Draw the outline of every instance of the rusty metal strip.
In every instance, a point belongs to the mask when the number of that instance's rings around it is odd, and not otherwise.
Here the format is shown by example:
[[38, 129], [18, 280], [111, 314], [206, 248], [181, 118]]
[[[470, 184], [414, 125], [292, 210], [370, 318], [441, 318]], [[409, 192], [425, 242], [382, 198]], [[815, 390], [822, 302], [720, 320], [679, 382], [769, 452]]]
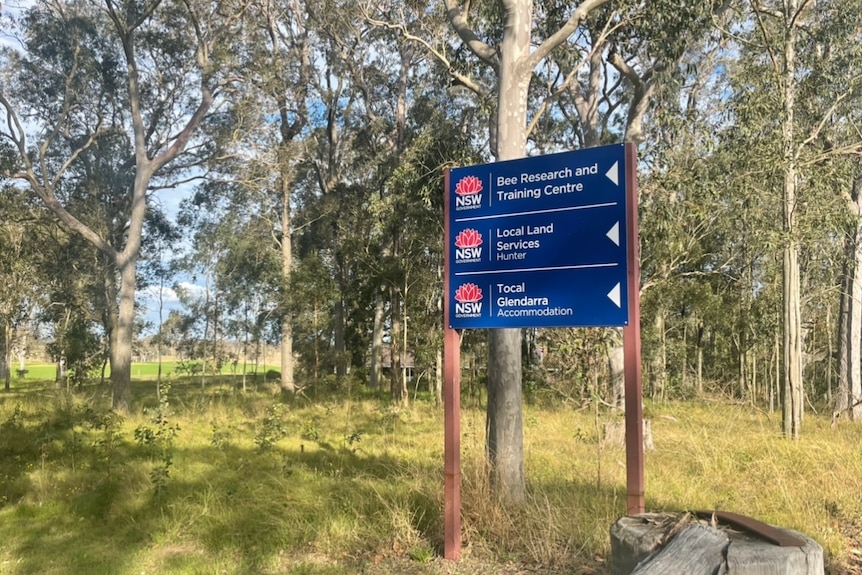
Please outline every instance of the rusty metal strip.
[[714, 517], [718, 522], [726, 524], [761, 538], [778, 546], [792, 546], [801, 547], [805, 545], [805, 541], [783, 530], [767, 524], [750, 517], [730, 512], [722, 511], [696, 511], [696, 516], [708, 519]]

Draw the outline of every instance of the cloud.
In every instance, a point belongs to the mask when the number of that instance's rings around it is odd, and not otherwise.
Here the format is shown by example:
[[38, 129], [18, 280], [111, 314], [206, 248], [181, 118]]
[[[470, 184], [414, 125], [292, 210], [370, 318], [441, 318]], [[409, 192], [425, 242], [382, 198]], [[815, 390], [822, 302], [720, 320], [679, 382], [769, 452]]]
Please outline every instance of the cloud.
[[186, 281], [176, 283], [174, 288], [169, 286], [160, 287], [155, 285], [151, 285], [139, 290], [139, 297], [146, 302], [158, 302], [160, 288], [161, 290], [162, 303], [166, 304], [180, 302], [178, 291], [184, 292], [194, 299], [204, 297], [206, 288]]
[[[159, 299], [159, 293], [160, 289], [159, 286], [151, 285], [139, 290], [139, 296], [147, 302], [157, 302]], [[162, 301], [166, 303], [171, 302], [179, 302], [178, 296], [175, 290], [170, 287], [162, 287], [161, 289]]]
[[184, 281], [176, 284], [178, 288], [191, 296], [196, 299], [205, 296], [206, 287]]

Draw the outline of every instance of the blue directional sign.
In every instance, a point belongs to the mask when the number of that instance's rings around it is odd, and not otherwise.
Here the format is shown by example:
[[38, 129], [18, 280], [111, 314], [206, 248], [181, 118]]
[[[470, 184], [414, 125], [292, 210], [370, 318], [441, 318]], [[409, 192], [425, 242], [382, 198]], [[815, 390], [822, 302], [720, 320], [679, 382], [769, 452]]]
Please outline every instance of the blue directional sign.
[[626, 228], [626, 146], [621, 144], [450, 170], [448, 196], [449, 326], [456, 328], [555, 327], [622, 326], [628, 323]]

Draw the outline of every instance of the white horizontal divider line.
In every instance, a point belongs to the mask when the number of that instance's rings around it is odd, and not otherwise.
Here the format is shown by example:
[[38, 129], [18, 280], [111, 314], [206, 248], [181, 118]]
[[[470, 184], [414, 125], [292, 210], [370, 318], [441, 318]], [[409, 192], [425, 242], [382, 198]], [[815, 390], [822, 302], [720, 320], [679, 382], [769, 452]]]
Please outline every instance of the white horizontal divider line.
[[453, 275], [460, 276], [510, 273], [527, 272], [546, 271], [563, 270], [582, 269], [597, 268], [618, 267], [620, 263], [611, 263], [589, 264], [565, 266], [522, 268], [508, 269], [481, 271], [457, 272]]
[[508, 213], [493, 215], [479, 216], [463, 218], [455, 218], [455, 222], [463, 222], [501, 218], [512, 217], [569, 211], [616, 206], [619, 202], [608, 202], [606, 203], [594, 204], [579, 206], [574, 206], [541, 210]]

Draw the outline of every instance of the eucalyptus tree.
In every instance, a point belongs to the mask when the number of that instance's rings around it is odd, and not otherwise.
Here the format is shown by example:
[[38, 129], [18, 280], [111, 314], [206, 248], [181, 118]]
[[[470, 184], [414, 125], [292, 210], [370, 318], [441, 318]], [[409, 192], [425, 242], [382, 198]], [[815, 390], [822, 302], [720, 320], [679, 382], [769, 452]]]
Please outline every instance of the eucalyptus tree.
[[[787, 437], [798, 438], [801, 430], [805, 399], [803, 380], [804, 333], [803, 284], [804, 267], [799, 255], [812, 240], [812, 233], [831, 219], [815, 208], [840, 198], [833, 186], [835, 171], [827, 168], [843, 157], [859, 154], [858, 119], [858, 106], [853, 103], [859, 94], [860, 76], [858, 65], [858, 30], [851, 24], [842, 24], [859, 10], [853, 3], [837, 2], [814, 3], [807, 0], [793, 0], [785, 2], [752, 2], [748, 7], [749, 26], [745, 28], [747, 39], [739, 44], [740, 57], [734, 100], [747, 103], [752, 115], [736, 124], [749, 138], [748, 161], [767, 191], [774, 192], [773, 201], [782, 207], [782, 331], [783, 379], [782, 383], [783, 429]], [[844, 181], [845, 197], [850, 195], [851, 173]], [[851, 360], [850, 372], [856, 372], [855, 360]], [[852, 341], [848, 350], [860, 344]]]
[[[296, 211], [297, 231], [295, 241], [297, 253], [297, 281], [291, 283], [296, 294], [315, 293], [292, 304], [302, 328], [296, 335], [306, 355], [311, 350], [314, 355], [301, 358], [307, 370], [313, 363], [316, 382], [322, 366], [335, 375], [337, 385], [341, 386], [350, 367], [364, 369], [372, 322], [375, 285], [368, 264], [369, 254], [376, 259], [380, 254], [375, 235], [371, 204], [372, 190], [365, 186], [339, 184], [327, 194], [320, 194], [317, 185], [312, 182], [296, 191], [300, 201]], [[312, 270], [325, 273], [325, 277], [312, 277]]]
[[442, 239], [443, 233], [442, 202], [443, 166], [459, 163], [469, 163], [475, 151], [468, 135], [458, 130], [458, 118], [439, 108], [440, 88], [434, 89], [433, 84], [426, 84], [426, 89], [412, 103], [403, 142], [389, 152], [386, 164], [388, 173], [381, 191], [372, 204], [379, 231], [386, 242], [379, 258], [370, 249], [366, 259], [374, 277], [389, 288], [390, 345], [392, 361], [392, 397], [394, 402], [407, 403], [407, 369], [398, 364], [399, 359], [412, 354], [415, 368], [434, 365], [432, 389], [437, 396], [442, 390], [442, 350], [439, 343], [442, 339], [442, 303], [440, 287], [444, 268]]
[[[223, 141], [224, 151], [217, 168], [221, 176], [235, 182], [236, 206], [249, 201], [259, 208], [257, 217], [270, 222], [272, 233], [268, 248], [279, 253], [281, 276], [277, 281], [280, 302], [277, 313], [281, 323], [281, 389], [294, 392], [293, 339], [305, 337], [295, 333], [294, 321], [302, 302], [295, 306], [292, 293], [296, 291], [292, 276], [299, 259], [294, 252], [298, 236], [312, 231], [303, 214], [305, 203], [319, 201], [331, 207], [337, 203], [339, 191], [347, 189], [349, 182], [362, 182], [357, 166], [361, 166], [352, 150], [352, 141], [363, 120], [360, 90], [354, 83], [367, 49], [351, 2], [308, 3], [295, 0], [257, 0], [250, 5], [241, 60], [245, 81], [235, 99], [237, 104]], [[331, 270], [336, 277], [340, 295], [333, 304], [335, 346], [341, 359], [336, 369], [341, 377], [346, 371], [346, 343], [348, 319], [345, 307], [350, 287], [345, 266], [336, 264]], [[324, 260], [334, 264], [337, 258]]]
[[[644, 68], [633, 64], [626, 56], [650, 47], [659, 54], [665, 45], [677, 50], [676, 33], [690, 22], [689, 13], [699, 17], [713, 8], [710, 3], [705, 10], [683, 10], [682, 23], [668, 14], [680, 15], [679, 5], [664, 2], [654, 8], [652, 2], [642, 14], [637, 3], [612, 4], [604, 0], [586, 0], [574, 6], [553, 2], [534, 3], [528, 0], [505, 0], [490, 4], [460, 4], [455, 0], [444, 0], [441, 7], [458, 40], [439, 41], [396, 20], [396, 26], [408, 37], [422, 44], [442, 63], [457, 83], [471, 90], [489, 111], [488, 149], [498, 161], [518, 158], [526, 155], [528, 141], [549, 143], [551, 139], [536, 134], [548, 121], [543, 115], [560, 96], [570, 90], [583, 123], [582, 135], [592, 143], [598, 142], [598, 126], [612, 125], [620, 118], [619, 105], [606, 103], [598, 71], [602, 58], [607, 58], [627, 85], [626, 113], [622, 121], [628, 141], [639, 142], [642, 121], [655, 85], [653, 81], [660, 67], [673, 63], [643, 58]], [[503, 497], [518, 501], [524, 497], [523, 450], [521, 404], [521, 330], [505, 329], [489, 331], [489, 395], [487, 415], [487, 447], [495, 484]], [[643, 31], [651, 27], [665, 34], [654, 45], [644, 44]], [[538, 75], [544, 80], [545, 96], [537, 96], [530, 86]], [[380, 11], [396, 16], [404, 5], [393, 2]], [[590, 62], [593, 68], [581, 76], [583, 62]], [[615, 34], [615, 50], [609, 50], [611, 35]], [[600, 106], [604, 106], [605, 120], [599, 120]]]
[[814, 23], [806, 22], [800, 40], [803, 64], [799, 67], [806, 71], [799, 88], [802, 114], [806, 120], [805, 143], [810, 149], [802, 169], [816, 171], [817, 175], [805, 180], [828, 187], [827, 192], [841, 199], [847, 224], [844, 234], [845, 259], [840, 303], [839, 338], [838, 391], [835, 396], [835, 413], [839, 415], [849, 412], [853, 420], [862, 421], [862, 308], [859, 304], [862, 298], [862, 222], [862, 170], [859, 166], [862, 155], [860, 99], [862, 95], [862, 45], [858, 23], [853, 18], [862, 8], [862, 4], [856, 0], [820, 2], [805, 13]]
[[[366, 13], [373, 26], [366, 35], [370, 46], [361, 65], [354, 68], [353, 81], [361, 94], [361, 109], [366, 121], [358, 133], [356, 150], [372, 166], [367, 185], [373, 189], [370, 206], [374, 222], [374, 247], [369, 246], [362, 256], [371, 275], [375, 308], [370, 361], [372, 368], [371, 381], [374, 386], [384, 324], [388, 329], [391, 366], [390, 389], [393, 402], [406, 403], [408, 396], [406, 367], [402, 361], [411, 354], [417, 360], [419, 336], [425, 341], [433, 341], [433, 333], [440, 333], [440, 318], [432, 314], [439, 306], [439, 282], [442, 277], [442, 167], [469, 152], [469, 136], [462, 129], [464, 115], [471, 113], [472, 105], [460, 111], [448, 101], [450, 86], [446, 73], [437, 60], [429, 56], [423, 47], [405, 37], [387, 22], [376, 20]], [[423, 365], [436, 365], [439, 345], [426, 352]], [[404, 27], [414, 29], [424, 24], [415, 19]], [[439, 30], [445, 30], [443, 20], [437, 20]]]
[[[218, 283], [221, 288], [225, 314], [223, 324], [229, 329], [222, 329], [225, 335], [242, 342], [242, 363], [247, 364], [249, 347], [259, 348], [264, 333], [258, 319], [274, 312], [279, 317], [290, 311], [279, 309], [285, 305], [281, 301], [278, 288], [283, 280], [280, 276], [281, 269], [274, 250], [261, 250], [260, 246], [272, 242], [271, 229], [265, 220], [254, 218], [229, 224], [232, 229], [224, 234], [225, 242], [225, 251], [215, 271]], [[281, 339], [292, 335], [281, 332]], [[243, 385], [245, 385], [245, 369], [243, 369]], [[282, 320], [279, 327], [285, 326]]]
[[5, 184], [0, 190], [0, 210], [4, 215], [0, 225], [0, 268], [4, 279], [0, 284], [0, 375], [6, 391], [10, 391], [12, 356], [15, 343], [24, 335], [26, 324], [37, 304], [43, 300], [45, 286], [40, 280], [44, 267], [42, 259], [44, 253], [35, 242], [28, 240], [38, 222], [38, 215], [20, 189]]
[[[669, 120], [697, 109], [691, 104], [703, 95], [703, 80], [712, 73], [709, 52], [716, 51], [716, 35], [708, 33], [714, 18], [722, 18], [723, 4], [716, 2], [680, 4], [673, 2], [653, 2], [647, 3], [616, 2], [605, 4], [559, 47], [551, 52], [534, 74], [536, 80], [531, 84], [529, 108], [532, 112], [528, 132], [532, 147], [545, 152], [625, 141], [639, 145], [647, 175], [659, 174], [669, 166], [658, 161], [666, 147], [654, 126], [660, 122], [659, 114], [651, 109], [657, 100], [666, 126]], [[619, 408], [624, 407], [622, 332], [617, 329], [606, 334], [610, 344], [594, 346], [595, 353], [606, 356], [610, 381], [608, 403]], [[563, 25], [568, 12], [554, 2], [537, 3], [537, 33], [548, 35]], [[662, 262], [667, 277], [688, 255], [675, 250], [669, 256], [679, 261]], [[666, 312], [661, 305], [650, 309], [648, 300], [645, 312], [651, 312], [659, 332]], [[654, 381], [662, 379], [663, 369], [645, 371]], [[655, 279], [649, 263], [645, 262], [642, 276]], [[661, 365], [662, 350], [657, 350], [654, 366]], [[689, 111], [681, 110], [679, 102], [689, 101]], [[601, 363], [595, 355], [590, 360], [596, 367]], [[657, 285], [655, 281], [645, 283], [644, 288]], [[653, 261], [660, 262], [658, 252]], [[648, 199], [641, 189], [641, 197]]]
[[244, 78], [243, 89], [237, 92], [235, 111], [221, 138], [225, 152], [219, 157], [216, 169], [225, 177], [236, 183], [238, 195], [234, 205], [239, 207], [250, 202], [258, 208], [257, 217], [271, 225], [270, 241], [262, 245], [279, 254], [281, 277], [275, 280], [280, 304], [277, 313], [280, 324], [280, 386], [283, 392], [293, 393], [297, 390], [294, 379], [293, 322], [290, 285], [294, 266], [293, 241], [293, 216], [296, 165], [302, 160], [303, 140], [311, 129], [309, 93], [315, 68], [312, 60], [315, 40], [314, 5], [296, 0], [254, 0], [248, 7], [241, 57]]
[[[471, 12], [469, 3], [463, 7], [454, 0], [444, 0], [443, 4], [450, 24], [463, 45], [476, 59], [480, 67], [491, 71], [491, 76], [478, 79], [471, 78], [469, 72], [459, 71], [462, 81], [475, 90], [480, 97], [492, 97], [493, 120], [489, 130], [490, 150], [498, 161], [523, 157], [526, 152], [529, 120], [528, 105], [529, 90], [534, 71], [552, 51], [561, 45], [584, 24], [592, 12], [604, 4], [607, 0], [586, 0], [566, 10], [559, 28], [542, 37], [533, 37], [534, 20], [533, 3], [529, 0], [503, 0], [489, 7], [479, 7], [491, 10], [482, 16]], [[487, 429], [487, 450], [492, 469], [493, 482], [502, 498], [513, 501], [523, 500], [525, 493], [523, 446], [521, 343], [521, 330], [509, 328], [489, 331], [489, 351]]]
[[[73, 233], [43, 211], [42, 218], [47, 221], [33, 235], [39, 237], [41, 260], [39, 277], [44, 300], [37, 313], [38, 322], [48, 326], [53, 339], [49, 349], [56, 366], [56, 375], [58, 384], [65, 381], [69, 372], [67, 368], [73, 368], [72, 375], [80, 381], [99, 365], [103, 365], [107, 359], [107, 341], [109, 308], [107, 300], [105, 257], [79, 235]], [[76, 336], [80, 336], [81, 342], [75, 341]]]
[[[193, 137], [234, 79], [228, 66], [232, 58], [231, 37], [241, 5], [154, 0], [147, 3], [106, 1], [99, 3], [78, 0], [67, 2], [38, 1], [20, 20], [26, 41], [20, 51], [6, 49], [3, 55], [4, 75], [0, 98], [5, 117], [0, 136], [15, 148], [18, 166], [9, 175], [25, 182], [63, 224], [100, 250], [118, 281], [116, 327], [111, 336], [111, 372], [114, 408], [124, 411], [130, 408], [131, 346], [133, 337], [136, 273], [151, 183], [185, 152], [206, 151]], [[87, 152], [109, 136], [121, 140], [128, 155], [123, 167], [129, 183], [114, 198], [126, 228], [119, 242], [114, 242], [79, 218], [60, 193], [63, 184]], [[176, 168], [195, 163], [188, 156]]]
[[242, 177], [249, 173], [236, 172], [236, 181], [212, 179], [198, 186], [193, 195], [182, 201], [177, 223], [189, 232], [187, 251], [176, 264], [195, 278], [203, 277], [208, 297], [205, 302], [197, 302], [199, 320], [204, 319], [202, 338], [211, 340], [205, 357], [210, 357], [216, 365], [223, 361], [223, 337], [242, 341], [244, 363], [249, 344], [259, 345], [264, 333], [259, 319], [279, 320], [285, 312], [280, 288], [283, 280], [273, 223], [261, 202], [262, 196], [259, 189], [248, 185]]

